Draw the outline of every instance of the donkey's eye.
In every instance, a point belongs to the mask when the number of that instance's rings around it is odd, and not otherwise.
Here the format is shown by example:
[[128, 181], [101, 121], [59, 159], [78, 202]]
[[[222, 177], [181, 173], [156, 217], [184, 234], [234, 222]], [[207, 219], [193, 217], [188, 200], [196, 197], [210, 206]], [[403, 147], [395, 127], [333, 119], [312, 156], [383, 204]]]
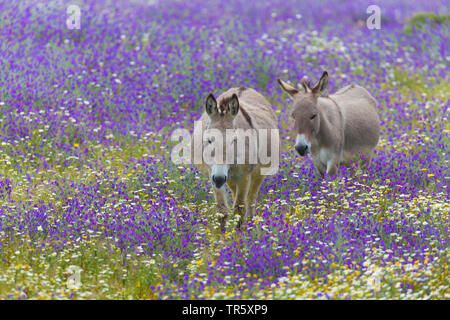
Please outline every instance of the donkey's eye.
[[313, 120], [316, 116], [316, 114], [315, 114], [311, 116], [310, 119]]
[[207, 138], [206, 142], [209, 144], [213, 143], [211, 142], [213, 141], [209, 138]]

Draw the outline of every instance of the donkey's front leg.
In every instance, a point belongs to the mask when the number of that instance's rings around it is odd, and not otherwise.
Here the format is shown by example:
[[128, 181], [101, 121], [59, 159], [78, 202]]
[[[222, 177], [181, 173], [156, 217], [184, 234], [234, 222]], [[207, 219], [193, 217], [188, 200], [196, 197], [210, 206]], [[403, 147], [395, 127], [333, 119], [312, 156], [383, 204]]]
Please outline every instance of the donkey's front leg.
[[319, 161], [321, 160], [316, 160], [315, 163], [315, 165], [318, 171], [321, 178], [323, 179], [325, 176], [326, 167]]
[[333, 177], [336, 176], [337, 173], [339, 168], [341, 157], [341, 152], [337, 152], [333, 154], [331, 159], [327, 162], [327, 171], [326, 169], [327, 174], [329, 177]]
[[249, 220], [253, 218], [256, 214], [256, 206], [258, 193], [262, 183], [264, 179], [264, 176], [260, 175], [258, 171], [251, 175], [251, 180], [246, 203], [246, 219]]
[[216, 202], [216, 208], [219, 213], [221, 216], [219, 217], [220, 229], [223, 233], [225, 230], [225, 226], [226, 220], [228, 216], [229, 210], [227, 204], [225, 187], [223, 186], [222, 188], [218, 189], [213, 187], [213, 191]]
[[228, 180], [227, 183], [232, 193], [232, 200], [234, 200], [236, 196], [236, 189], [237, 187], [235, 182], [231, 180]]
[[361, 168], [364, 170], [367, 170], [370, 166], [373, 154], [373, 150], [370, 150], [362, 152], [361, 161], [360, 159], [361, 164]]
[[249, 177], [244, 177], [237, 183], [237, 187], [236, 194], [234, 201], [234, 215], [238, 214], [240, 218], [239, 219], [237, 226], [237, 227], [240, 231], [244, 223], [245, 217], [245, 210], [246, 212], [245, 204], [248, 192], [250, 181]]

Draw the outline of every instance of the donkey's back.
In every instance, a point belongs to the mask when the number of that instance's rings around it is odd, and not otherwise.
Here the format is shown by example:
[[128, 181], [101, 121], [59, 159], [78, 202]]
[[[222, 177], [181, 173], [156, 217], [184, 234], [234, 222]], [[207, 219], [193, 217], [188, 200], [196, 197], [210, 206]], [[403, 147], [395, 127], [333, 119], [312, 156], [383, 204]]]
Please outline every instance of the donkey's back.
[[350, 85], [340, 89], [334, 94], [329, 97], [335, 100], [341, 110], [344, 128], [344, 150], [352, 152], [364, 149], [373, 149], [377, 145], [380, 131], [380, 120], [376, 108], [378, 103], [373, 96], [363, 87], [356, 85]]

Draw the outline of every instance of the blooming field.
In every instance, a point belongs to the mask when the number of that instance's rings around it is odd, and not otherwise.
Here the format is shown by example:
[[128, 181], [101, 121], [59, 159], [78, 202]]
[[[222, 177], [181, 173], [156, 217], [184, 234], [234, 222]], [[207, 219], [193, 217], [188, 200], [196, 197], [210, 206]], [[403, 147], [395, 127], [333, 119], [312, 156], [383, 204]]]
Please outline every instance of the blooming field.
[[[366, 28], [368, 1], [231, 1], [118, 1], [76, 1], [81, 10], [81, 28], [72, 30], [66, 27], [68, 1], [1, 1], [0, 11], [0, 299], [110, 299], [251, 298], [264, 299], [323, 298], [361, 299], [450, 298], [449, 263], [449, 91], [449, 33], [446, 1], [376, 1], [381, 9], [381, 30]], [[176, 128], [190, 128], [203, 111], [205, 96], [211, 91], [217, 95], [230, 87], [243, 85], [254, 88], [267, 97], [279, 118], [282, 142], [282, 159], [278, 173], [264, 181], [258, 201], [257, 214], [244, 233], [233, 229], [238, 217], [231, 217], [224, 235], [220, 231], [208, 180], [193, 167], [174, 165], [169, 158], [173, 145], [169, 137]], [[294, 135], [287, 111], [291, 102], [278, 86], [276, 76], [296, 84], [304, 76], [316, 81], [325, 68], [330, 73], [329, 92], [354, 82], [365, 86], [379, 102], [382, 133], [372, 164], [366, 171], [341, 168], [337, 179], [320, 179], [310, 158], [299, 158], [293, 149]], [[419, 12], [432, 12], [424, 23]]]

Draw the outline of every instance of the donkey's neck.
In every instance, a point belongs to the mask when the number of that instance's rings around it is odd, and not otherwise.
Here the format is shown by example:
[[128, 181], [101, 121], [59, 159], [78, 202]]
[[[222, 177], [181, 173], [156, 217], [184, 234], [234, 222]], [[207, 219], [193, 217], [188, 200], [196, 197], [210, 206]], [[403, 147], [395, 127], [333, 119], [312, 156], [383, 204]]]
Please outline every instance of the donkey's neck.
[[339, 143], [342, 138], [342, 127], [343, 123], [341, 111], [339, 107], [334, 100], [330, 99], [331, 105], [318, 105], [319, 112], [320, 116], [320, 128], [317, 137], [317, 142], [319, 147], [332, 147]]

